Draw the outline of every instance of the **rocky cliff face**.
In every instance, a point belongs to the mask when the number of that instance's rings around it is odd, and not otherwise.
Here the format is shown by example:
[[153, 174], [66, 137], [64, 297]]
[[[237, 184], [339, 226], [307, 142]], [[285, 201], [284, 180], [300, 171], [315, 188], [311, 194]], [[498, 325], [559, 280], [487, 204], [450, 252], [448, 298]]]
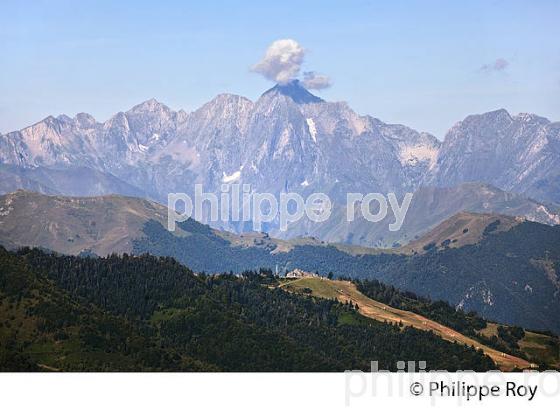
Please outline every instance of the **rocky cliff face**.
[[489, 183], [508, 191], [518, 192], [542, 201], [560, 203], [560, 123], [552, 123], [546, 119], [532, 114], [521, 114], [512, 117], [505, 109], [483, 114], [470, 116], [455, 125], [447, 134], [441, 148], [436, 165], [426, 179], [426, 183], [442, 186], [451, 186], [466, 182], [475, 181]]

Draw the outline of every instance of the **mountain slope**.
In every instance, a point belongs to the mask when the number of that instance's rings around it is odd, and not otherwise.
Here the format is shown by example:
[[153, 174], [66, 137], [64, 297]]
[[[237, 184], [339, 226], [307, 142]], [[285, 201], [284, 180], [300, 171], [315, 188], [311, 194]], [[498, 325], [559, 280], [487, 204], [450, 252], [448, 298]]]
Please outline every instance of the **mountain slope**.
[[[274, 253], [262, 248], [245, 248], [231, 247], [227, 242], [220, 245], [220, 238], [214, 235], [206, 236], [203, 241], [197, 241], [195, 237], [179, 238], [173, 236], [155, 223], [145, 227], [145, 237], [136, 242], [135, 251], [169, 255], [186, 264], [192, 263], [196, 266], [211, 266], [210, 271], [241, 270], [265, 265], [283, 272], [298, 268], [312, 272], [316, 271], [360, 278], [374, 278], [434, 299], [441, 299], [466, 310], [475, 310], [488, 318], [509, 324], [515, 324], [534, 329], [560, 331], [559, 275], [560, 257], [558, 245], [560, 241], [560, 226], [550, 226], [529, 222], [522, 222], [501, 233], [496, 223], [489, 223], [483, 231], [482, 240], [475, 244], [429, 252], [423, 255], [407, 256], [403, 254], [374, 252], [363, 253], [333, 246], [319, 246], [307, 244], [295, 246], [287, 252]], [[225, 258], [219, 263], [218, 257]]]
[[554, 186], [560, 175], [560, 122], [552, 123], [547, 119], [530, 114], [521, 114], [513, 117], [504, 109], [483, 114], [469, 116], [457, 124], [447, 133], [438, 156], [437, 164], [430, 173], [426, 182], [440, 186], [452, 186], [465, 182], [477, 181], [491, 184], [507, 191], [517, 192], [541, 201], [560, 203], [559, 185]]
[[445, 188], [423, 187], [414, 193], [402, 227], [397, 231], [392, 232], [388, 226], [396, 220], [391, 214], [381, 221], [376, 223], [367, 222], [359, 212], [353, 222], [347, 222], [345, 207], [334, 208], [330, 218], [324, 222], [316, 223], [305, 218], [291, 225], [288, 231], [271, 230], [271, 235], [286, 238], [297, 236], [313, 236], [329, 242], [356, 244], [372, 247], [389, 248], [404, 245], [419, 238], [444, 221], [460, 212], [487, 213], [524, 217], [529, 220], [552, 225], [560, 223], [560, 215], [554, 209], [520, 195], [503, 191], [490, 185], [478, 183], [465, 183], [458, 186]]
[[[193, 220], [180, 223], [178, 231], [171, 233], [165, 228], [165, 208], [148, 201], [110, 196], [98, 198], [57, 198], [19, 192], [2, 198], [0, 205], [0, 241], [7, 246], [34, 245], [74, 254], [95, 252], [101, 255], [125, 251], [137, 254], [146, 253], [173, 257], [196, 271], [217, 272], [241, 271], [268, 267], [281, 273], [297, 268], [307, 271], [365, 278], [376, 278], [422, 295], [445, 300], [456, 306], [476, 310], [488, 318], [531, 328], [559, 330], [560, 326], [556, 319], [560, 314], [558, 269], [560, 258], [558, 248], [560, 227], [512, 220], [497, 216], [475, 218], [477, 234], [459, 248], [440, 246], [443, 241], [451, 242], [458, 231], [437, 230], [424, 241], [428, 245], [437, 237], [437, 246], [422, 248], [418, 255], [405, 255], [410, 249], [388, 251], [330, 244], [311, 239], [285, 241], [272, 238], [265, 234], [235, 235], [214, 230]], [[453, 220], [447, 225], [454, 226]]]
[[[170, 236], [170, 240], [177, 240], [192, 244], [193, 254], [203, 245], [215, 244], [216, 251], [232, 247], [241, 251], [250, 249], [261, 253], [266, 256], [272, 253], [287, 252], [297, 245], [327, 246], [327, 244], [310, 238], [287, 241], [272, 238], [262, 233], [249, 233], [240, 235], [216, 230], [192, 220], [181, 223], [173, 234], [167, 231], [168, 208], [152, 201], [137, 198], [112, 195], [93, 197], [71, 197], [42, 194], [20, 190], [0, 197], [0, 244], [12, 248], [25, 246], [40, 247], [66, 254], [92, 253], [103, 257], [112, 253], [133, 252], [146, 238], [146, 232], [164, 232]], [[200, 264], [195, 264], [196, 269], [217, 271], [230, 269], [226, 268], [216, 270], [204, 262], [207, 258], [203, 257]]]
[[63, 194], [73, 196], [95, 196], [113, 192], [123, 195], [141, 197], [149, 197], [144, 191], [121, 180], [110, 174], [86, 167], [73, 167], [57, 168], [41, 167], [25, 168], [8, 165], [0, 165], [0, 191], [8, 193], [21, 189], [47, 194]]
[[352, 282], [344, 281], [333, 281], [322, 278], [303, 278], [285, 283], [282, 287], [290, 291], [301, 291], [305, 289], [311, 289], [311, 295], [327, 298], [334, 297], [342, 303], [351, 303], [359, 306], [358, 313], [378, 321], [397, 324], [401, 323], [405, 326], [411, 326], [419, 329], [433, 332], [444, 339], [480, 349], [496, 363], [502, 371], [510, 371], [515, 368], [522, 369], [530, 368], [530, 364], [527, 360], [510, 355], [484, 345], [478, 341], [468, 337], [448, 327], [415, 313], [394, 308], [370, 298], [360, 292]]
[[399, 249], [399, 252], [408, 253], [424, 253], [434, 248], [455, 248], [478, 243], [483, 239], [491, 228], [495, 232], [506, 231], [523, 222], [524, 218], [492, 214], [478, 214], [467, 212], [460, 212], [440, 224], [426, 234]]
[[364, 270], [355, 277], [373, 278], [433, 299], [442, 299], [464, 310], [474, 310], [485, 317], [505, 323], [518, 325], [533, 329], [560, 331], [559, 311], [560, 307], [560, 247], [560, 226], [551, 227], [530, 222], [524, 222], [502, 232], [496, 232], [499, 225], [488, 225], [480, 242], [458, 248], [431, 249], [425, 254], [405, 257], [375, 258], [370, 271]]
[[[247, 273], [241, 278], [231, 276], [199, 277], [169, 258], [114, 256], [105, 259], [58, 256], [35, 250], [23, 250], [16, 255], [0, 248], [0, 293], [2, 297], [0, 339], [10, 342], [0, 344], [0, 370], [32, 370], [40, 364], [46, 369], [74, 370], [79, 365], [81, 370], [135, 370], [292, 371], [342, 371], [350, 369], [368, 370], [372, 360], [378, 360], [382, 368], [395, 369], [398, 360], [414, 360], [420, 357], [427, 362], [427, 368], [448, 370], [469, 369], [484, 371], [495, 367], [491, 360], [475, 349], [447, 342], [433, 334], [409, 327], [403, 329], [361, 317], [353, 308], [333, 301], [315, 301], [268, 287], [277, 281], [269, 272]], [[124, 333], [128, 328], [136, 329], [145, 339]], [[37, 288], [48, 285], [50, 293], [37, 294]], [[20, 306], [21, 315], [14, 317], [14, 306]], [[54, 349], [46, 342], [60, 340]], [[63, 295], [64, 303], [59, 300], [50, 295]], [[35, 328], [32, 323], [43, 320]], [[100, 323], [98, 316], [107, 318]]]
[[85, 250], [102, 256], [111, 253], [131, 252], [133, 240], [141, 236], [144, 224], [151, 219], [166, 225], [167, 208], [146, 200], [117, 196], [93, 197], [73, 197], [47, 196], [24, 191], [17, 192], [0, 197], [0, 240], [4, 245], [30, 246], [41, 247], [68, 254], [77, 254]]
[[95, 305], [83, 301], [56, 285], [37, 269], [33, 268], [22, 256], [9, 253], [0, 247], [0, 371], [135, 371], [139, 370], [152, 371], [170, 370], [187, 371], [216, 370], [215, 367], [193, 359], [178, 350], [156, 347], [157, 340], [152, 331], [139, 323], [108, 312]]

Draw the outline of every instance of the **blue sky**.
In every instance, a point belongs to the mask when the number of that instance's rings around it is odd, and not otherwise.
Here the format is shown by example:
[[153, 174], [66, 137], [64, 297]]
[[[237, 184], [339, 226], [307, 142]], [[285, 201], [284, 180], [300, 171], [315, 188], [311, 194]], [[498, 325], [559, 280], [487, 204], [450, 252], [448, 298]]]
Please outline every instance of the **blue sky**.
[[560, 1], [379, 1], [322, 1], [242, 2], [106, 1], [2, 1], [0, 5], [0, 133], [14, 130], [37, 121], [50, 114], [89, 112], [101, 121], [142, 101], [153, 97], [175, 109], [194, 110], [220, 92], [229, 92], [255, 99], [273, 84], [248, 69], [260, 60], [269, 44], [278, 39], [292, 38], [307, 50], [302, 70], [315, 70], [330, 76], [333, 86], [316, 93], [326, 100], [346, 100], [359, 113], [370, 114], [387, 122], [400, 123], [443, 137], [447, 129], [467, 115], [503, 108], [513, 113], [532, 112], [560, 121]]

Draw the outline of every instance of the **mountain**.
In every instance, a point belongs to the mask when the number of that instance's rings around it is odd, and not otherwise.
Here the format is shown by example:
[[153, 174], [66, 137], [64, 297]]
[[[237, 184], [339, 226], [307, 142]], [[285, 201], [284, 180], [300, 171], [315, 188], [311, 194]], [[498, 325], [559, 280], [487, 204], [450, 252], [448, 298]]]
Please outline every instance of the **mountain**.
[[[194, 184], [202, 184], [206, 192], [220, 193], [221, 186], [236, 183], [251, 184], [252, 192], [267, 192], [277, 196], [286, 191], [300, 193], [305, 197], [314, 192], [327, 193], [333, 202], [336, 211], [326, 224], [312, 227], [305, 221], [291, 225], [286, 233], [279, 232], [278, 219], [265, 225], [263, 230], [289, 239], [303, 235], [314, 235], [322, 240], [385, 247], [406, 243], [459, 211], [503, 213], [548, 223], [558, 223], [557, 204], [560, 200], [559, 125], [535, 115], [523, 114], [512, 117], [504, 110], [468, 117], [452, 128], [442, 143], [433, 136], [401, 125], [385, 123], [373, 117], [358, 115], [346, 103], [325, 101], [313, 95], [297, 80], [271, 88], [254, 101], [237, 95], [221, 94], [193, 112], [175, 111], [154, 99], [144, 102], [101, 123], [88, 114], [50, 116], [32, 126], [0, 136], [0, 193], [22, 188], [44, 193], [80, 196], [114, 194], [137, 196], [165, 203], [169, 192], [184, 192], [193, 196]], [[408, 192], [416, 192], [409, 221], [413, 225], [396, 233], [387, 230], [388, 220], [378, 224], [346, 224], [342, 216], [347, 192], [395, 194], [401, 196]], [[239, 233], [253, 229], [251, 224], [227, 221], [210, 221], [213, 227]], [[449, 205], [430, 201], [432, 195], [450, 201]], [[510, 206], [509, 192], [517, 193], [512, 198], [518, 205]], [[206, 209], [201, 222], [209, 222]], [[430, 212], [430, 206], [437, 206], [437, 212]], [[430, 194], [439, 187], [441, 194]], [[454, 193], [466, 203], [455, 200]]]
[[11, 246], [28, 246], [41, 247], [68, 254], [78, 254], [82, 252], [92, 252], [99, 255], [114, 253], [132, 252], [132, 241], [141, 236], [144, 224], [151, 219], [166, 225], [167, 208], [154, 202], [137, 198], [120, 197], [115, 195], [102, 197], [72, 197], [50, 196], [24, 191], [17, 192], [0, 197], [0, 230], [3, 244], [7, 245], [9, 240]]
[[484, 213], [518, 216], [528, 220], [551, 225], [560, 224], [560, 214], [556, 210], [518, 194], [507, 192], [483, 183], [465, 183], [452, 187], [423, 187], [414, 193], [402, 227], [397, 231], [391, 232], [388, 225], [394, 222], [393, 216], [376, 223], [370, 223], [359, 213], [353, 222], [346, 221], [346, 208], [338, 207], [333, 209], [333, 215], [324, 222], [314, 222], [304, 219], [292, 225], [287, 233], [271, 229], [271, 235], [284, 238], [290, 238], [296, 236], [313, 236], [332, 243], [344, 243], [383, 248], [393, 248], [404, 245], [421, 237], [441, 223], [461, 212]]
[[529, 222], [524, 222], [498, 233], [499, 224], [490, 224], [483, 230], [483, 239], [477, 243], [456, 248], [438, 249], [434, 246], [428, 247], [425, 254], [404, 257], [394, 256], [384, 259], [375, 256], [370, 271], [365, 270], [356, 277], [373, 278], [436, 300], [444, 299], [454, 306], [466, 310], [474, 310], [486, 318], [533, 329], [548, 329], [556, 332], [560, 331], [559, 311], [560, 307], [560, 273], [558, 269], [560, 265], [560, 226], [550, 226]]
[[278, 95], [282, 95], [290, 98], [296, 103], [300, 104], [315, 103], [319, 103], [324, 102], [324, 100], [314, 95], [302, 86], [299, 80], [295, 79], [285, 84], [278, 84], [263, 94]]
[[[113, 195], [94, 197], [69, 197], [53, 195], [46, 195], [21, 190], [0, 197], [0, 244], [10, 248], [28, 246], [43, 248], [66, 254], [92, 253], [101, 257], [115, 253], [133, 253], [137, 243], [145, 238], [145, 230], [149, 228], [166, 230], [168, 211], [166, 207], [155, 202], [138, 198]], [[178, 227], [171, 237], [191, 241], [199, 249], [201, 244], [217, 243], [223, 249], [231, 247], [241, 250], [249, 248], [263, 250], [263, 255], [289, 251], [297, 245], [328, 246], [311, 238], [288, 241], [273, 238], [261, 233], [250, 233], [239, 235], [212, 229], [193, 220], [189, 220]], [[190, 264], [199, 270], [226, 271], [232, 269], [226, 264], [224, 268], [215, 269], [209, 263], [194, 264], [192, 260]]]
[[[330, 103], [313, 96], [298, 81], [283, 85], [279, 85], [266, 92], [255, 102], [239, 96], [222, 94], [192, 113], [175, 112], [155, 100], [150, 100], [100, 123], [88, 115], [49, 117], [27, 128], [0, 136], [0, 163], [27, 170], [42, 167], [61, 169], [72, 167], [87, 167], [112, 176], [137, 188], [146, 197], [166, 203], [168, 192], [192, 192], [194, 183], [202, 183], [207, 191], [217, 192], [223, 183], [242, 182], [251, 184], [254, 191], [278, 193], [288, 190], [302, 193], [320, 191], [329, 194], [334, 201], [344, 202], [346, 192], [404, 192], [413, 189], [434, 162], [440, 143], [435, 137], [400, 125], [387, 124], [368, 116], [359, 116], [344, 103]], [[53, 192], [68, 194], [78, 191], [78, 183], [56, 189], [56, 180], [49, 186]], [[106, 189], [105, 193], [124, 193], [120, 186], [98, 184]]]
[[102, 195], [108, 192], [117, 192], [122, 195], [141, 197], [148, 196], [144, 191], [117, 178], [111, 174], [86, 167], [72, 166], [61, 168], [51, 168], [42, 166], [27, 168], [10, 165], [0, 165], [0, 189], [4, 192], [12, 192], [18, 189], [23, 189], [48, 194], [62, 194], [74, 196], [93, 196]]
[[440, 144], [433, 136], [415, 131], [403, 126], [386, 124], [369, 116], [359, 116], [344, 103], [330, 103], [313, 96], [298, 81], [284, 85], [279, 85], [264, 93], [256, 102], [234, 95], [222, 94], [192, 113], [175, 112], [155, 100], [145, 102], [124, 113], [119, 113], [104, 123], [98, 123], [89, 115], [49, 117], [33, 126], [0, 137], [0, 163], [28, 168], [82, 166], [108, 173], [140, 189], [157, 200], [166, 201], [168, 192], [184, 191], [191, 193], [193, 182], [202, 183], [209, 191], [216, 190], [223, 183], [241, 181], [252, 184], [255, 191], [278, 193], [287, 189], [301, 192], [314, 189], [333, 194], [335, 201], [345, 192], [395, 191], [403, 192], [416, 186], [427, 169], [433, 163]]
[[559, 263], [560, 225], [550, 226], [507, 216], [458, 214], [406, 247], [398, 248], [391, 251], [325, 243], [311, 238], [286, 241], [255, 233], [237, 235], [212, 229], [191, 219], [178, 224], [178, 229], [172, 233], [166, 229], [166, 209], [159, 204], [141, 199], [112, 196], [88, 198], [55, 197], [20, 191], [0, 198], [0, 244], [12, 248], [28, 245], [46, 248], [69, 254], [96, 254], [102, 256], [118, 251], [136, 254], [148, 253], [161, 256], [169, 256], [199, 272], [240, 272], [267, 267], [282, 274], [297, 268], [309, 272], [365, 279], [376, 279], [436, 300], [444, 300], [467, 311], [473, 309], [489, 319], [530, 328], [559, 331], [560, 297]]
[[428, 175], [426, 183], [441, 186], [453, 186], [461, 183], [474, 181], [488, 183], [507, 191], [517, 192], [544, 202], [560, 203], [560, 128], [560, 122], [552, 123], [545, 118], [530, 114], [520, 114], [513, 117], [504, 109], [478, 115], [471, 115], [455, 125], [446, 135], [438, 156], [437, 163]]
[[490, 228], [497, 232], [501, 232], [506, 231], [523, 222], [524, 218], [492, 214], [477, 214], [469, 212], [460, 212], [441, 223], [424, 235], [399, 249], [399, 252], [413, 253], [413, 254], [430, 252], [433, 249], [456, 248], [479, 243], [488, 232]]
[[[179, 224], [174, 233], [166, 231], [168, 209], [156, 202], [138, 198], [113, 195], [93, 197], [70, 197], [55, 195], [46, 195], [21, 190], [0, 197], [0, 244], [10, 247], [29, 246], [44, 248], [66, 254], [92, 253], [101, 256], [117, 253], [149, 252], [164, 255], [172, 255], [195, 269], [214, 272], [249, 269], [279, 264], [286, 269], [294, 264], [289, 257], [281, 261], [279, 254], [289, 254], [297, 248], [331, 249], [351, 255], [380, 254], [383, 250], [338, 243], [331, 243], [319, 240], [311, 236], [286, 240], [273, 237], [265, 233], [253, 232], [238, 234], [217, 230], [192, 220]], [[445, 240], [461, 236], [460, 241], [449, 246], [456, 246], [476, 242], [482, 229], [498, 218], [504, 222], [499, 231], [523, 221], [523, 218], [491, 214], [460, 213], [451, 217], [407, 247], [395, 248], [391, 252], [405, 253], [431, 242], [440, 243]], [[180, 241], [180, 253], [184, 254], [186, 249], [190, 249], [186, 258], [165, 251], [167, 241]], [[230, 262], [208, 256], [213, 253], [233, 252]], [[477, 233], [473, 229], [466, 235], [460, 235], [459, 230], [478, 225]], [[200, 247], [206, 247], [206, 253], [195, 261]], [[454, 226], [456, 232], [451, 233], [446, 226]], [[446, 215], [437, 215], [436, 220]], [[449, 196], [457, 196], [452, 191]], [[458, 228], [457, 221], [461, 221]]]

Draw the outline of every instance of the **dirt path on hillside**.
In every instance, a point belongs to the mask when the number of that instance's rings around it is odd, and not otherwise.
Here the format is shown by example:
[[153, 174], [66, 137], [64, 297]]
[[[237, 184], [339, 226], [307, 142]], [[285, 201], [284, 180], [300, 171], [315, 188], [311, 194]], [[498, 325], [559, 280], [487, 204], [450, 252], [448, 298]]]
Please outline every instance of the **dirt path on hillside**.
[[354, 304], [358, 304], [359, 308], [358, 312], [362, 315], [378, 321], [393, 323], [399, 323], [401, 320], [404, 326], [411, 326], [421, 330], [432, 331], [439, 336], [448, 341], [454, 341], [483, 350], [497, 365], [501, 370], [510, 371], [516, 368], [523, 369], [530, 368], [531, 364], [525, 360], [499, 351], [484, 345], [474, 339], [468, 337], [452, 329], [420, 315], [409, 311], [400, 310], [369, 298], [357, 290], [356, 285], [347, 281], [333, 281], [325, 279], [315, 278], [304, 278], [291, 282], [292, 285], [302, 280], [302, 284], [308, 283], [311, 279], [319, 282], [323, 288], [327, 283], [333, 287], [337, 298], [341, 302], [345, 302], [350, 301]]

